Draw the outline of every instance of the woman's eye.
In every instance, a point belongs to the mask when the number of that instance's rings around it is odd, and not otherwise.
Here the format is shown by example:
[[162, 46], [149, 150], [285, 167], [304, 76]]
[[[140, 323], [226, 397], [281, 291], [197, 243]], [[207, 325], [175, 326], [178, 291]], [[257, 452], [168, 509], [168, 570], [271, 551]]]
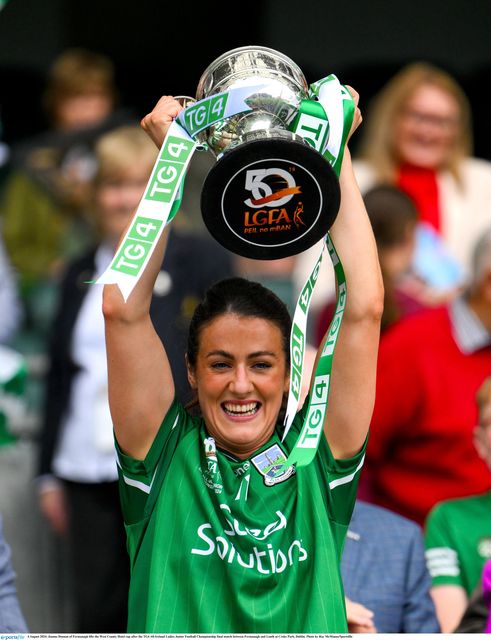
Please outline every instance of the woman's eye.
[[228, 363], [224, 362], [216, 362], [211, 364], [211, 367], [218, 370], [225, 369], [229, 368], [230, 365]]
[[258, 362], [253, 365], [253, 368], [260, 369], [268, 369], [272, 367], [271, 363], [267, 362]]

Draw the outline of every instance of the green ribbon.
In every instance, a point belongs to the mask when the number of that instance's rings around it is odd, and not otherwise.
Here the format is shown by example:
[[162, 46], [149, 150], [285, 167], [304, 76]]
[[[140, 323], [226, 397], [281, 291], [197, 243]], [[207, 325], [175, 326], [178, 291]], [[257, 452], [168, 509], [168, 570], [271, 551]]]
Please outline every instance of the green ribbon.
[[[300, 135], [326, 159], [339, 178], [346, 143], [354, 119], [355, 104], [347, 88], [341, 85], [333, 74], [311, 85], [309, 89], [309, 98], [302, 101], [297, 114], [290, 127], [293, 132]], [[328, 232], [325, 241], [335, 272], [337, 284], [337, 304], [335, 314], [328, 331], [314, 374], [309, 403], [299, 437], [283, 467], [285, 469], [294, 464], [304, 466], [310, 463], [315, 456], [323, 430], [328, 403], [331, 373], [334, 350], [342, 320], [346, 302], [347, 288], [343, 267]], [[306, 329], [308, 313], [322, 258], [324, 245], [320, 256], [301, 290], [294, 314], [290, 339], [290, 353], [291, 359], [290, 386], [282, 440], [286, 438], [298, 408], [302, 385], [303, 365], [307, 333]]]
[[[335, 348], [340, 330], [347, 297], [347, 285], [343, 267], [329, 234], [326, 234], [325, 245], [329, 253], [334, 268], [337, 284], [337, 298], [335, 312], [325, 338], [315, 371], [305, 418], [300, 433], [294, 446], [283, 466], [285, 470], [292, 465], [307, 466], [315, 457], [323, 430], [328, 404], [330, 385], [330, 379]], [[317, 278], [319, 260], [305, 286], [314, 288]], [[299, 330], [294, 321], [292, 327], [292, 337]], [[288, 427], [284, 429], [283, 441], [288, 431]], [[300, 302], [305, 291], [303, 289], [299, 298]], [[294, 363], [292, 362], [292, 377], [294, 374]], [[305, 345], [305, 339], [300, 342]], [[296, 340], [299, 345], [298, 334]]]
[[[339, 178], [346, 143], [354, 116], [355, 107], [352, 97], [347, 88], [339, 83], [335, 75], [332, 74], [310, 85], [309, 90], [309, 97], [301, 101], [298, 111], [290, 126], [290, 130], [299, 135], [325, 157]], [[337, 126], [334, 130], [332, 118], [335, 113], [337, 117]], [[334, 91], [338, 91], [341, 99], [333, 100]], [[336, 140], [332, 140], [335, 135]]]

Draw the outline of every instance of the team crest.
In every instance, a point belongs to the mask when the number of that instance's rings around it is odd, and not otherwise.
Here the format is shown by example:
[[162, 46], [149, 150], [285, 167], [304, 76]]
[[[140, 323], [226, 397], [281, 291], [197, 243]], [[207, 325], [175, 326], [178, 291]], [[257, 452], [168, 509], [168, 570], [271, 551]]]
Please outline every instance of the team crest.
[[252, 458], [251, 460], [255, 467], [264, 476], [264, 483], [268, 486], [272, 486], [286, 480], [296, 472], [293, 465], [284, 470], [283, 465], [286, 460], [286, 456], [278, 444], [271, 445], [271, 447]]

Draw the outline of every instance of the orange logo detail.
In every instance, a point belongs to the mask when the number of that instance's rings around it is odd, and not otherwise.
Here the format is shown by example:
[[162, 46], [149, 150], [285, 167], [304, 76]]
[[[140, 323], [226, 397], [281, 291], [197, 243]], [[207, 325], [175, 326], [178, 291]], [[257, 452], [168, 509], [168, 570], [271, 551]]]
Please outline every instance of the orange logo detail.
[[293, 214], [293, 221], [297, 228], [298, 229], [300, 225], [307, 226], [301, 218], [301, 214], [302, 215], [304, 210], [303, 206], [303, 202], [299, 202]]
[[278, 200], [286, 196], [290, 195], [301, 194], [301, 187], [297, 186], [292, 187], [284, 188], [276, 192], [262, 198], [254, 199], [250, 198], [250, 203], [254, 206], [258, 206], [266, 204], [273, 201]]

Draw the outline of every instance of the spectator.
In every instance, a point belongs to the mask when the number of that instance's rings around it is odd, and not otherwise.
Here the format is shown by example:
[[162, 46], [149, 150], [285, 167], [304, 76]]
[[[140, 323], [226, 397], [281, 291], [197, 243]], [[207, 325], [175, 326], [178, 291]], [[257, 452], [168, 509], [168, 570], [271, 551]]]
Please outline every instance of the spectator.
[[95, 167], [93, 144], [101, 133], [130, 120], [130, 114], [118, 108], [113, 64], [107, 57], [91, 51], [76, 48], [66, 50], [54, 61], [47, 79], [43, 103], [48, 120], [48, 128], [44, 132], [13, 145], [4, 188], [1, 209], [6, 247], [14, 267], [19, 273], [21, 293], [29, 311], [30, 296], [35, 294], [36, 287], [49, 281], [62, 269], [63, 261], [81, 253], [93, 240], [93, 230], [85, 215], [89, 186]]
[[484, 461], [479, 457], [473, 444], [473, 430], [477, 420], [476, 391], [491, 370], [491, 229], [482, 235], [475, 249], [472, 281], [464, 293], [446, 305], [422, 311], [397, 323], [383, 333], [379, 351], [376, 400], [371, 426], [371, 439], [367, 451], [367, 471], [372, 501], [423, 524], [429, 510], [439, 501], [483, 492], [491, 487], [491, 477]]
[[378, 633], [438, 633], [440, 629], [430, 591], [431, 581], [425, 564], [423, 536], [420, 528], [413, 522], [383, 508], [357, 500], [348, 530], [341, 566], [345, 594], [350, 601], [361, 604], [373, 613], [373, 623]]
[[0, 518], [0, 633], [27, 633], [28, 631], [18, 599], [15, 584], [15, 574], [12, 566], [10, 549], [3, 535], [3, 529], [1, 515]]
[[[138, 125], [117, 128], [101, 137], [96, 147], [98, 169], [94, 181], [94, 213], [100, 236], [99, 245], [69, 264], [61, 284], [60, 302], [52, 331], [49, 371], [42, 434], [39, 484], [41, 508], [56, 532], [68, 535], [72, 551], [78, 633], [121, 632], [125, 630], [129, 566], [119, 500], [112, 428], [108, 407], [106, 357], [102, 311], [102, 287], [87, 285], [88, 281], [97, 279], [110, 262], [118, 239], [129, 222], [141, 198], [157, 154], [155, 147]], [[168, 352], [178, 371], [185, 370], [183, 341], [186, 331], [188, 318], [203, 290], [216, 279], [231, 274], [229, 258], [215, 243], [203, 238], [188, 237], [175, 231], [175, 247], [170, 251], [157, 280], [151, 305], [152, 320], [163, 341], [169, 344]], [[184, 399], [187, 380], [182, 373], [178, 381], [180, 396]], [[200, 255], [199, 261], [189, 258]]]
[[[390, 185], [380, 185], [367, 191], [363, 197], [374, 234], [384, 283], [384, 310], [381, 327], [384, 330], [399, 319], [433, 304], [432, 293], [422, 280], [413, 272], [412, 265], [416, 239], [418, 214], [414, 203], [410, 197], [398, 188]], [[319, 344], [333, 316], [335, 305], [333, 300], [329, 300], [319, 312], [316, 321], [315, 342]]]
[[[428, 566], [432, 579], [432, 591], [443, 632], [452, 632], [464, 613], [473, 592], [481, 579], [485, 562], [491, 558], [491, 494], [486, 492], [476, 495], [440, 502], [431, 510], [425, 523], [426, 553]], [[474, 441], [478, 454], [485, 462], [491, 473], [491, 377], [488, 377], [479, 389], [476, 396], [479, 413], [478, 425], [475, 429]]]
[[[429, 251], [424, 261], [415, 262], [421, 274], [441, 292], [442, 298], [453, 295], [455, 286], [461, 285], [470, 275], [472, 247], [489, 222], [489, 213], [486, 207], [491, 198], [491, 162], [472, 157], [473, 148], [470, 105], [462, 89], [451, 75], [429, 64], [416, 62], [401, 69], [376, 96], [369, 107], [359, 149], [359, 157], [355, 163], [355, 170], [362, 192], [380, 182], [397, 185], [413, 197], [426, 231], [418, 248], [421, 252]], [[458, 265], [452, 264], [447, 254], [442, 264], [433, 252], [440, 239]]]

